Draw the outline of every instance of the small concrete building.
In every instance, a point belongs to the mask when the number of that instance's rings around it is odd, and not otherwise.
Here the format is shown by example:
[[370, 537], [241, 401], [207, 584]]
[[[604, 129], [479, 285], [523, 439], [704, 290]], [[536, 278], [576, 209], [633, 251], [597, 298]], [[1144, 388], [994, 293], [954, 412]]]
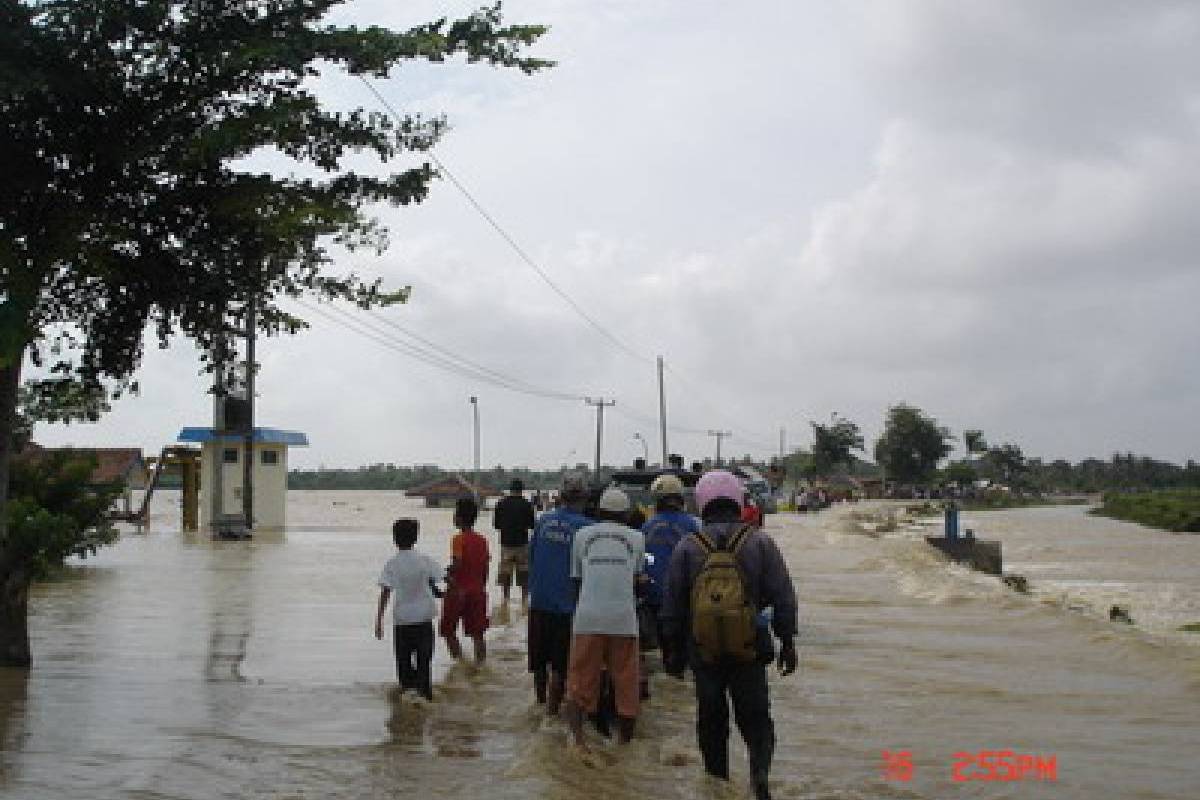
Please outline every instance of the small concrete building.
[[[201, 444], [199, 504], [200, 530], [209, 530], [215, 515], [241, 517], [242, 509], [244, 439], [234, 435], [219, 435], [210, 427], [185, 427], [179, 434], [177, 441]], [[309, 445], [305, 433], [269, 428], [255, 428], [252, 447], [253, 467], [253, 520], [250, 527], [257, 529], [282, 529], [286, 523], [288, 447]], [[220, 486], [220, 506], [213, 494], [214, 486]]]

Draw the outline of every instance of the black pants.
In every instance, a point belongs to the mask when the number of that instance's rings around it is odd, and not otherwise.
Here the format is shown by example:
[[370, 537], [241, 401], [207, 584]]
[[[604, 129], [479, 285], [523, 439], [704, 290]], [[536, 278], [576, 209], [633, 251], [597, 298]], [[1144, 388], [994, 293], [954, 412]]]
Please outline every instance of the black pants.
[[431, 678], [430, 667], [434, 645], [434, 624], [430, 621], [416, 624], [395, 626], [394, 633], [395, 654], [398, 679], [401, 689], [414, 689], [428, 699], [432, 700]]
[[732, 699], [736, 724], [747, 747], [752, 782], [758, 783], [767, 781], [775, 744], [774, 726], [770, 715], [766, 668], [762, 663], [709, 665], [692, 660], [698, 706], [697, 735], [706, 771], [717, 777], [728, 778], [728, 757], [729, 715], [726, 693]]

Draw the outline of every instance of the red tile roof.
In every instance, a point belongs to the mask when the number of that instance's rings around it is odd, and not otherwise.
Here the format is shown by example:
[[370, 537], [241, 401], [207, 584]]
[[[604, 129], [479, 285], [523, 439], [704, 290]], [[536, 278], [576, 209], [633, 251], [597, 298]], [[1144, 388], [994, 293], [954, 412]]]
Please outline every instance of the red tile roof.
[[52, 454], [63, 452], [75, 454], [82, 458], [93, 457], [97, 464], [89, 479], [89, 483], [97, 486], [129, 483], [132, 478], [144, 478], [145, 466], [141, 448], [45, 448], [31, 443], [17, 458], [39, 459], [47, 457]]

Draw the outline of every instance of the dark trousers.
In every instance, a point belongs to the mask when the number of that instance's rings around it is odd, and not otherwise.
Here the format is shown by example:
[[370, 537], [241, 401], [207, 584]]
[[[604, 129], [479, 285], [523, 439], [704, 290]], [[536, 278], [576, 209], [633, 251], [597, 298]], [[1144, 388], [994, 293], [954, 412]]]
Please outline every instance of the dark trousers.
[[770, 716], [769, 697], [765, 666], [761, 663], [708, 665], [692, 660], [698, 706], [697, 735], [706, 771], [717, 777], [728, 778], [728, 757], [729, 715], [726, 693], [732, 699], [735, 722], [747, 747], [752, 782], [758, 783], [767, 781], [775, 743], [774, 727]]
[[414, 689], [428, 699], [432, 700], [431, 678], [430, 667], [434, 645], [434, 624], [430, 621], [421, 623], [395, 626], [394, 633], [395, 654], [398, 679], [401, 689]]

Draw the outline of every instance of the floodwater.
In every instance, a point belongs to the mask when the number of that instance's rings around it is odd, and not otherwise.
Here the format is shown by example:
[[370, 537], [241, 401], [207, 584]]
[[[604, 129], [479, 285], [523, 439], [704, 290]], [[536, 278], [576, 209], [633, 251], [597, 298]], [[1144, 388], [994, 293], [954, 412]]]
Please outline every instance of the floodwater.
[[[523, 616], [495, 609], [488, 666], [477, 672], [449, 664], [439, 641], [434, 704], [397, 697], [390, 643], [372, 638], [377, 573], [392, 551], [388, 523], [399, 514], [423, 519], [422, 548], [443, 562], [448, 554], [449, 510], [426, 510], [392, 492], [291, 492], [288, 531], [240, 543], [178, 533], [177, 494], [156, 496], [151, 528], [70, 567], [62, 578], [36, 587], [30, 605], [35, 667], [29, 674], [0, 671], [0, 797], [69, 799], [486, 797], [491, 798], [747, 798], [745, 755], [735, 732], [731, 741], [733, 781], [727, 785], [704, 778], [693, 739], [694, 707], [689, 685], [656, 673], [635, 741], [625, 749], [598, 743], [588, 763], [567, 748], [567, 731], [535, 708], [523, 658]], [[846, 508], [805, 517], [781, 514], [767, 520], [792, 569], [801, 599], [801, 670], [791, 678], [771, 677], [778, 741], [771, 788], [780, 798], [1128, 798], [1142, 800], [1200, 798], [1200, 634], [1177, 633], [1178, 625], [1200, 621], [1200, 537], [1176, 536], [1086, 515], [1079, 506], [966, 515], [978, 536], [1004, 540], [1008, 568], [1031, 579], [1028, 597], [939, 559], [912, 528], [876, 537], [858, 533]], [[1013, 781], [953, 779], [959, 755], [1001, 750], [1042, 758], [1043, 770]], [[1135, 625], [1110, 622], [1105, 612], [1113, 602], [1128, 606]], [[987, 774], [969, 764], [960, 774]]]

